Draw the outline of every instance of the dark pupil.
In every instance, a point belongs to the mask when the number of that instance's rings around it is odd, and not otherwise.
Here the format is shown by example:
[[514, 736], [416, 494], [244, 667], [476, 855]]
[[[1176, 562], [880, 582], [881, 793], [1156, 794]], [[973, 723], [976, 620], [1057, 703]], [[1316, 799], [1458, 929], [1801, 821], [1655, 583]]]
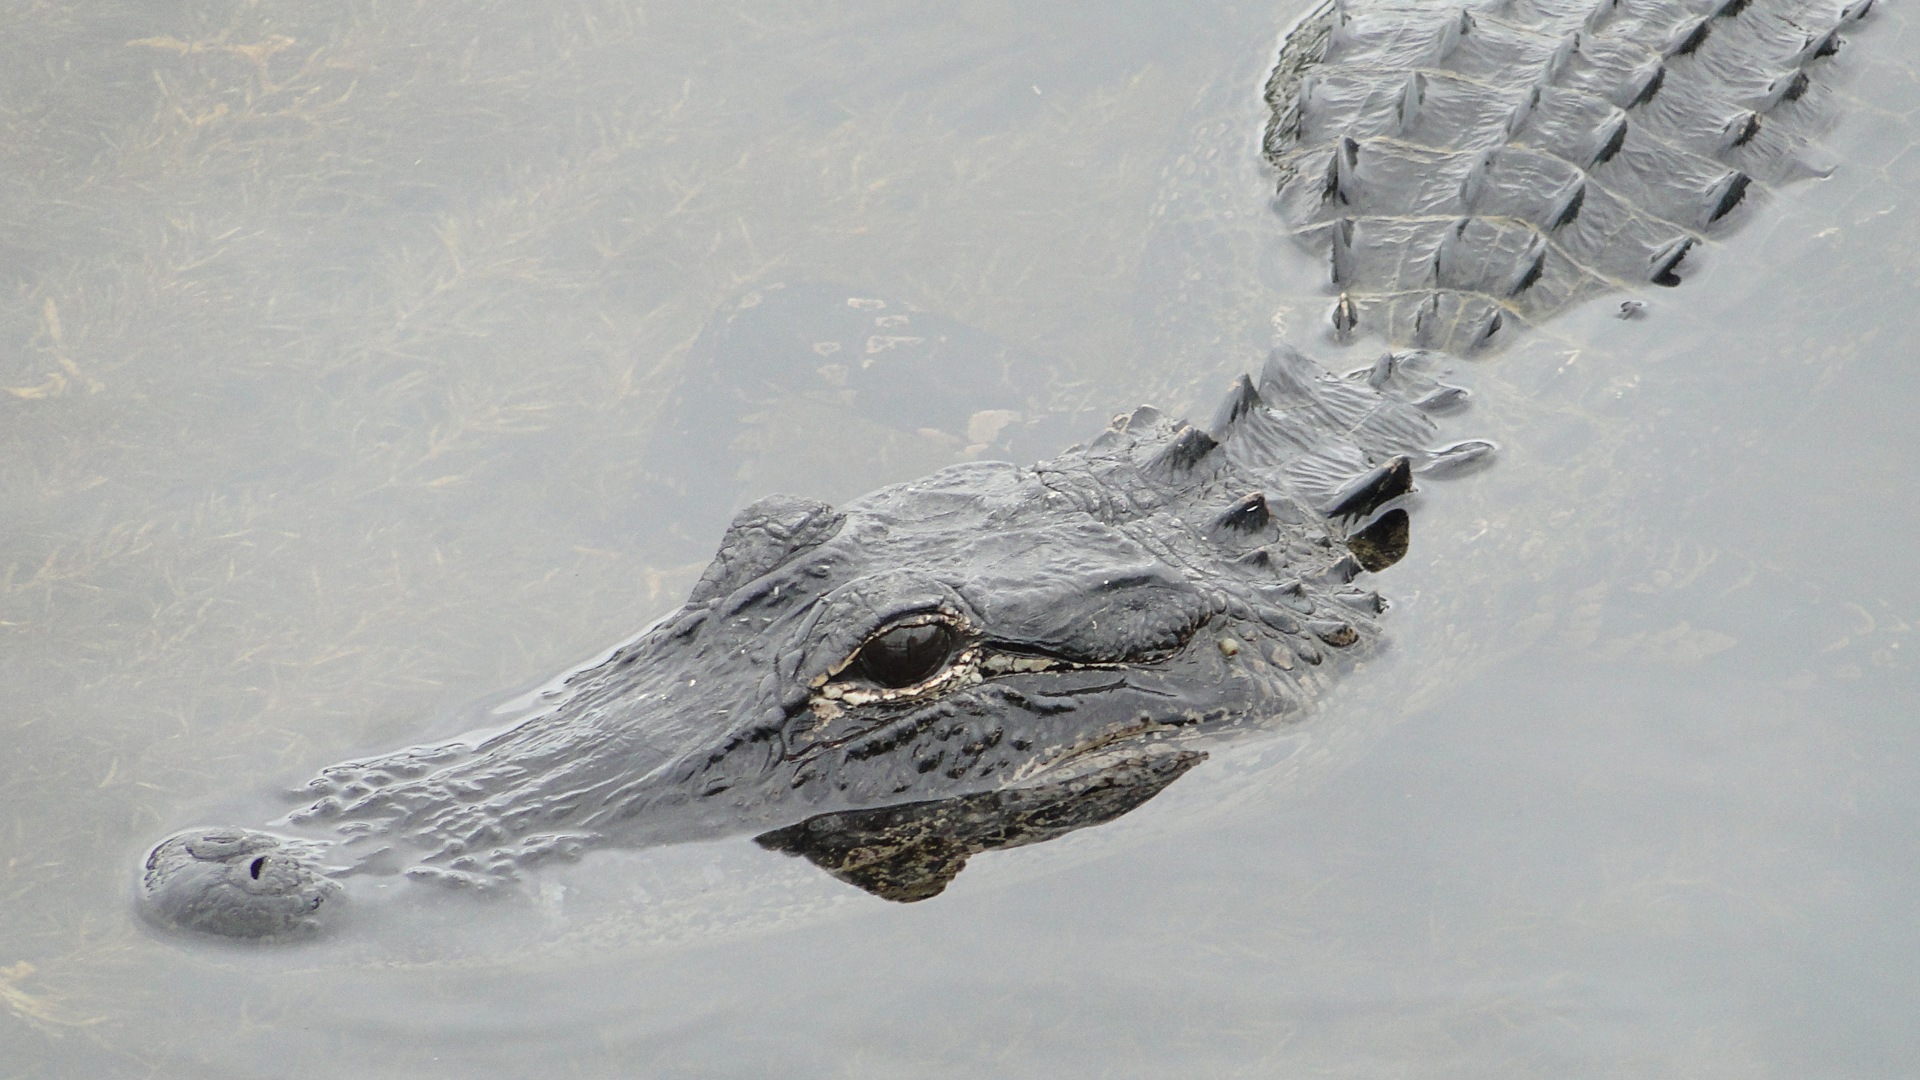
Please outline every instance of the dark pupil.
[[901, 688], [917, 684], [940, 670], [948, 660], [953, 648], [955, 635], [950, 627], [939, 622], [893, 628], [875, 637], [862, 647], [851, 672], [883, 688]]

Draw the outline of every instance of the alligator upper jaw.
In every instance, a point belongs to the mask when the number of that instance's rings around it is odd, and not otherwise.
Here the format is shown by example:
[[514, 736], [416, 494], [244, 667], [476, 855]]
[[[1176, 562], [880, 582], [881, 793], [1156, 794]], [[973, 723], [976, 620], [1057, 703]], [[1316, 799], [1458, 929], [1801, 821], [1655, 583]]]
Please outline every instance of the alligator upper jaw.
[[161, 842], [147, 856], [137, 885], [136, 908], [149, 923], [163, 929], [180, 930], [218, 938], [252, 940], [316, 936], [333, 924], [342, 900], [340, 886], [326, 876], [318, 860], [324, 846], [245, 829], [199, 828], [184, 830]]

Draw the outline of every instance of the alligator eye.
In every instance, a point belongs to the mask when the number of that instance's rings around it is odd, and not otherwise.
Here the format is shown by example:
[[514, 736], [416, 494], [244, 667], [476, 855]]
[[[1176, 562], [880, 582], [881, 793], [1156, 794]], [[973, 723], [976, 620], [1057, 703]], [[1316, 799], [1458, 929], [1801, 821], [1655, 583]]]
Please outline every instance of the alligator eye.
[[876, 636], [863, 645], [847, 671], [880, 687], [890, 689], [904, 688], [922, 682], [942, 669], [949, 661], [958, 643], [958, 635], [952, 626], [943, 622], [927, 622], [894, 627]]

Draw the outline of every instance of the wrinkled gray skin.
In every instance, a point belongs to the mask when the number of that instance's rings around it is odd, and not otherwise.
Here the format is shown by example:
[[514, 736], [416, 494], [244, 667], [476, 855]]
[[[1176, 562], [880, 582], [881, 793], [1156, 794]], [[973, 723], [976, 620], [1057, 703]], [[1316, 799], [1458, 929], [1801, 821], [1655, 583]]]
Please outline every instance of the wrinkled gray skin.
[[[161, 844], [146, 863], [141, 906], [154, 922], [232, 937], [282, 936], [318, 929], [338, 897], [332, 877], [389, 872], [484, 890], [510, 881], [526, 867], [605, 843], [643, 845], [784, 826], [825, 813], [1025, 786], [1057, 786], [1075, 774], [1138, 770], [1184, 732], [1296, 712], [1328, 683], [1328, 672], [1375, 647], [1382, 600], [1353, 579], [1404, 554], [1412, 470], [1456, 471], [1486, 456], [1485, 443], [1429, 451], [1428, 410], [1455, 403], [1420, 354], [1385, 361], [1349, 380], [1332, 379], [1299, 354], [1278, 351], [1256, 385], [1240, 381], [1208, 433], [1142, 407], [1088, 445], [1036, 466], [972, 463], [877, 491], [842, 508], [776, 495], [740, 512], [686, 606], [599, 663], [570, 676], [542, 713], [481, 742], [419, 748], [328, 769], [309, 786], [316, 801], [279, 824], [312, 840], [233, 830], [190, 830]], [[955, 644], [937, 670], [904, 689], [880, 689], [848, 667], [865, 644], [895, 626], [933, 620], [951, 628]]]
[[[1187, 735], [1299, 713], [1344, 665], [1378, 647], [1383, 600], [1355, 579], [1405, 554], [1412, 474], [1458, 472], [1488, 458], [1485, 443], [1434, 450], [1428, 413], [1459, 406], [1461, 393], [1439, 383], [1433, 353], [1402, 352], [1341, 380], [1283, 347], [1254, 382], [1242, 380], [1204, 431], [1141, 408], [1086, 446], [1032, 467], [973, 463], [875, 492], [842, 508], [776, 495], [740, 513], [686, 606], [599, 663], [570, 675], [540, 713], [497, 735], [334, 766], [309, 785], [314, 802], [265, 832], [194, 828], [160, 843], [138, 883], [141, 911], [156, 924], [234, 938], [295, 937], [325, 928], [344, 894], [336, 878], [378, 872], [489, 890], [536, 864], [603, 844], [642, 845], [750, 831], [876, 893], [910, 900], [937, 892], [972, 852], [1033, 841], [1125, 813], [1193, 765]], [[1323, 6], [1286, 38], [1269, 89], [1268, 157], [1278, 171], [1280, 212], [1304, 243], [1330, 258], [1336, 334], [1367, 332], [1459, 353], [1494, 345], [1503, 331], [1606, 289], [1676, 283], [1679, 264], [1701, 240], [1733, 227], [1750, 192], [1814, 171], [1798, 163], [1805, 136], [1819, 129], [1839, 27], [1866, 13], [1791, 0], [1734, 0], [1703, 7], [1664, 0], [1511, 0], [1469, 12], [1427, 3]], [[938, 624], [950, 638], [925, 675], [904, 686], [878, 686], [861, 658], [891, 628]]]

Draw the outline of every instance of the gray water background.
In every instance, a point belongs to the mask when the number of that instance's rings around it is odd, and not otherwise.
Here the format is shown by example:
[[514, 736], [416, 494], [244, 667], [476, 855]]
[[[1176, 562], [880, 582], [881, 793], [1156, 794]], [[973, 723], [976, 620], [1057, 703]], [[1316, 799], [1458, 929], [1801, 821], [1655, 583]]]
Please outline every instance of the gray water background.
[[[1478, 398], [1448, 433], [1500, 440], [1497, 469], [1425, 492], [1410, 558], [1381, 578], [1394, 645], [1299, 727], [1242, 738], [1135, 815], [1044, 847], [984, 855], [939, 899], [889, 906], [741, 841], [595, 856], [542, 880], [528, 901], [483, 907], [415, 890], [338, 940], [296, 949], [230, 950], [155, 938], [130, 919], [126, 888], [145, 845], [192, 821], [249, 821], [320, 765], [471, 725], [477, 701], [538, 680], [627, 635], [678, 601], [700, 563], [636, 493], [661, 406], [713, 314], [764, 282], [825, 281], [937, 310], [1042, 359], [1052, 407], [1156, 402], [1199, 413], [1275, 332], [1311, 344], [1328, 298], [1263, 208], [1256, 87], [1287, 12], [1253, 5], [302, 5], [17, 5], [0, 46], [0, 687], [0, 1076], [1911, 1076], [1920, 1061], [1914, 622], [1915, 298], [1920, 81], [1897, 7], [1854, 35], [1852, 109], [1829, 144], [1838, 173], [1787, 191], [1636, 322], [1585, 309], [1461, 374]], [[885, 417], [773, 424], [735, 475], [838, 499], [952, 460], [952, 440], [893, 430]]]

